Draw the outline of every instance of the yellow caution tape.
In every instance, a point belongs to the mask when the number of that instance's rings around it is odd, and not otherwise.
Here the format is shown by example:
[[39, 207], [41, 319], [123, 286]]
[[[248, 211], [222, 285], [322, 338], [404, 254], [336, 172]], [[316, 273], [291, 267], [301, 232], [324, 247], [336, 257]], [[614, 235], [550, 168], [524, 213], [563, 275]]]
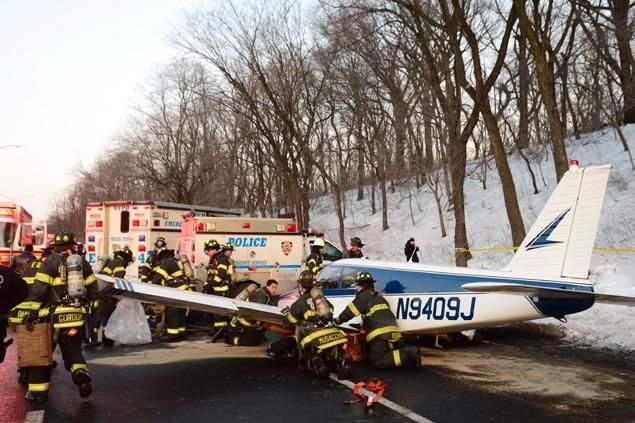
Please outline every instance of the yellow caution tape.
[[[472, 248], [467, 249], [465, 248], [457, 248], [451, 256], [449, 262], [450, 266], [453, 266], [457, 255], [461, 253], [468, 252], [496, 251], [515, 251], [520, 247], [512, 246], [503, 246], [501, 247]], [[600, 251], [618, 253], [635, 253], [635, 249], [627, 248], [605, 247], [600, 247], [596, 246], [592, 249], [595, 251]]]

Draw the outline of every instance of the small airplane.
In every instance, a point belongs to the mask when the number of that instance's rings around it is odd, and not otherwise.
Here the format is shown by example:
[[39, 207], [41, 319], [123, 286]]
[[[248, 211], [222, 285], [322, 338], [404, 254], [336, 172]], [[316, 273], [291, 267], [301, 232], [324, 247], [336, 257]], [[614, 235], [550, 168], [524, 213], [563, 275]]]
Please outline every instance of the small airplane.
[[[406, 334], [444, 334], [485, 327], [550, 317], [566, 322], [566, 316], [589, 309], [596, 302], [635, 306], [635, 297], [595, 293], [589, 278], [589, 266], [611, 165], [580, 168], [575, 160], [563, 177], [510, 262], [504, 269], [498, 271], [434, 266], [424, 264], [353, 259], [340, 260], [326, 266], [318, 275], [317, 283], [334, 306], [336, 317], [355, 296], [354, 275], [360, 271], [367, 271], [377, 280], [375, 287], [387, 300], [396, 316], [399, 329]], [[282, 308], [291, 304], [299, 296], [293, 291], [281, 296], [278, 307], [265, 305], [117, 279], [97, 274], [98, 279], [110, 289], [111, 295], [224, 315], [237, 314], [262, 321], [282, 330]], [[354, 331], [360, 317], [349, 322], [344, 328]]]

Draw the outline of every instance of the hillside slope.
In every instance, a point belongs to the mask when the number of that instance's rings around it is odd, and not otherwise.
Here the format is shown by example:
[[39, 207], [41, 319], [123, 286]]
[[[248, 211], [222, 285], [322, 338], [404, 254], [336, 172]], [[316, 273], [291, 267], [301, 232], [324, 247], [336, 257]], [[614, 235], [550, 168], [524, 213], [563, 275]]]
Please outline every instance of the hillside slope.
[[[381, 204], [377, 203], [378, 213], [371, 215], [369, 187], [363, 200], [356, 201], [357, 189], [346, 192], [346, 237], [359, 236], [365, 242], [364, 253], [374, 259], [404, 261], [403, 248], [407, 239], [414, 236], [420, 249], [419, 255], [424, 263], [448, 266], [452, 258], [454, 221], [451, 211], [444, 214], [448, 236], [441, 238], [434, 196], [428, 187], [416, 189], [413, 183], [409, 182], [396, 188], [395, 193], [389, 193], [389, 230], [381, 231]], [[632, 169], [629, 157], [613, 130], [608, 129], [583, 136], [581, 140], [568, 140], [567, 148], [569, 158], [578, 160], [581, 166], [613, 164], [596, 241], [597, 247], [618, 247], [635, 249], [635, 173]], [[485, 191], [479, 176], [478, 163], [469, 163], [465, 185], [468, 238], [472, 249], [512, 246], [511, 237], [504, 205], [500, 181], [492, 160]], [[635, 308], [597, 304], [586, 312], [570, 316], [569, 321], [564, 327], [568, 337], [580, 343], [600, 347], [635, 349]], [[525, 226], [529, 230], [556, 185], [554, 168], [550, 155], [531, 163], [541, 191], [535, 195], [525, 161], [516, 153], [509, 157]], [[635, 296], [635, 254], [594, 251], [591, 264], [591, 277], [598, 292]], [[337, 220], [331, 196], [317, 198], [312, 204], [311, 215], [312, 226], [324, 230], [328, 239], [338, 242]], [[512, 255], [512, 251], [473, 251], [474, 259], [469, 262], [469, 267], [499, 269], [508, 263]], [[635, 124], [622, 128], [632, 150], [635, 149]], [[544, 319], [540, 322], [557, 323], [554, 319]]]

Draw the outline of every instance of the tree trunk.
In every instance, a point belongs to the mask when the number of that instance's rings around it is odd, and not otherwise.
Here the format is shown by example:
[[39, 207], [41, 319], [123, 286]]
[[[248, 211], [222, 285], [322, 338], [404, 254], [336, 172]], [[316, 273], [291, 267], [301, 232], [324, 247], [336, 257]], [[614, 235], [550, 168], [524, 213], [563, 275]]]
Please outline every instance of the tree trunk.
[[526, 235], [521, 212], [518, 203], [513, 177], [509, 165], [498, 125], [490, 107], [489, 98], [483, 99], [481, 113], [484, 119], [490, 138], [490, 140], [502, 186], [507, 215], [511, 230], [512, 238], [514, 246], [520, 246]]
[[529, 43], [531, 52], [535, 61], [538, 84], [550, 125], [552, 149], [557, 180], [559, 181], [568, 169], [568, 161], [564, 142], [565, 136], [565, 128], [557, 105], [554, 74], [552, 65], [547, 58], [547, 46], [544, 44], [550, 41], [543, 41], [542, 35], [536, 32], [542, 29], [534, 29], [527, 15], [526, 10], [525, 0], [514, 0], [514, 6], [518, 15], [521, 30]]
[[459, 140], [452, 140], [449, 145], [451, 160], [450, 170], [451, 174], [452, 198], [455, 220], [455, 228], [454, 243], [456, 251], [456, 265], [460, 267], [467, 267], [467, 263], [472, 257], [469, 251], [465, 217], [464, 192], [464, 184], [466, 164], [466, 142], [459, 142]]
[[526, 149], [529, 145], [529, 111], [528, 106], [529, 86], [529, 68], [528, 66], [526, 40], [520, 33], [518, 37], [519, 57], [519, 97], [518, 101], [519, 115], [519, 123], [518, 146], [519, 149]]

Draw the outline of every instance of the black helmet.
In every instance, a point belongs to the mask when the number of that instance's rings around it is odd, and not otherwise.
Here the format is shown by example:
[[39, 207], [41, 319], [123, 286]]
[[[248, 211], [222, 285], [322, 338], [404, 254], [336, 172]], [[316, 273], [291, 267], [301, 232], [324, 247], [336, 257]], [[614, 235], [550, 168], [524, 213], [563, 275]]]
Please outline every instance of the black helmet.
[[224, 251], [229, 250], [234, 251], [234, 245], [230, 242], [226, 242], [226, 243], [222, 245], [221, 250]]
[[173, 253], [173, 251], [168, 249], [167, 247], [160, 247], [156, 252], [156, 258], [160, 260], [167, 256], [171, 253]]
[[57, 232], [54, 239], [53, 244], [55, 246], [72, 245], [76, 243], [74, 235], [72, 232], [64, 230], [60, 230], [62, 231]]
[[165, 248], [167, 245], [166, 239], [163, 237], [158, 237], [155, 242], [154, 245], [155, 248], [160, 249]]
[[220, 250], [221, 248], [220, 244], [215, 240], [213, 239], [208, 241], [207, 241], [204, 246], [204, 251], [206, 252], [213, 249], [214, 250]]
[[349, 241], [351, 241], [351, 245], [355, 245], [359, 247], [360, 248], [364, 246], [364, 245], [359, 237], [354, 237]]
[[132, 252], [129, 248], [128, 246], [125, 246], [120, 249], [114, 252], [114, 256], [119, 256], [128, 262], [134, 262], [134, 257]]
[[363, 271], [356, 273], [355, 280], [355, 284], [364, 287], [372, 287], [375, 282], [375, 281], [370, 273]]
[[298, 284], [304, 288], [313, 288], [314, 284], [314, 275], [311, 271], [307, 270], [303, 270], [299, 275], [297, 280]]

